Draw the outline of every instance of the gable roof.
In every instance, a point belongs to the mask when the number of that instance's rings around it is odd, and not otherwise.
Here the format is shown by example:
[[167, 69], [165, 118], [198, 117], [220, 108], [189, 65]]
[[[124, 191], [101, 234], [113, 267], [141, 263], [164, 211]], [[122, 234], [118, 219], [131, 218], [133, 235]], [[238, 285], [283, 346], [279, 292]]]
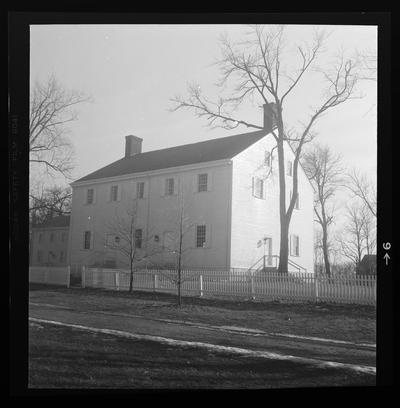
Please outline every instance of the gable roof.
[[118, 160], [76, 181], [77, 182], [137, 173], [168, 168], [232, 158], [268, 134], [263, 130], [253, 132], [209, 140], [201, 142], [189, 144], [142, 153], [129, 157]]
[[34, 225], [33, 224], [32, 228], [56, 228], [69, 227], [70, 223], [70, 216], [66, 216], [62, 215], [61, 216], [57, 216], [47, 220], [40, 224]]

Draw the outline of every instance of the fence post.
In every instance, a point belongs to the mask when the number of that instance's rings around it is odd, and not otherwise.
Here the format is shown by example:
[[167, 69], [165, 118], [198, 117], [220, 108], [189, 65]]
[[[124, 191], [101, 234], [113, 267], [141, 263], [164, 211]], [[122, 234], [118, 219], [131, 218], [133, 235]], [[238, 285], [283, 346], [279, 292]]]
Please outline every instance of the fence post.
[[70, 286], [70, 267], [68, 264], [67, 269], [67, 280], [66, 285], [67, 283], [67, 288], [71, 287]]
[[315, 293], [315, 301], [319, 302], [318, 301], [319, 297], [319, 289], [318, 280], [318, 276], [316, 273], [314, 276]]
[[203, 297], [203, 277], [204, 276], [200, 275], [200, 282], [199, 280], [200, 284], [200, 297]]
[[250, 288], [251, 296], [251, 300], [255, 300], [254, 284], [254, 280], [253, 273], [254, 272], [250, 271]]
[[84, 288], [85, 288], [86, 276], [86, 269], [84, 265], [83, 264], [81, 271], [81, 287]]
[[157, 274], [154, 274], [153, 277], [153, 290], [155, 293], [158, 287], [158, 279]]
[[117, 291], [119, 291], [119, 287], [120, 287], [119, 283], [120, 279], [119, 280], [120, 274], [119, 276], [119, 271], [117, 271], [119, 270], [115, 271], [115, 287]]

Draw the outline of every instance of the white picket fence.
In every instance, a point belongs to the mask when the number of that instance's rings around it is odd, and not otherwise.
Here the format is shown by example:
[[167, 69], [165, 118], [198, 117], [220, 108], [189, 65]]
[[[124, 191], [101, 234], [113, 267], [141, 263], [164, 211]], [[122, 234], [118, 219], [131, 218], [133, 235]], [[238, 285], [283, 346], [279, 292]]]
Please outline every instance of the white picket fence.
[[46, 267], [38, 266], [29, 266], [29, 282], [34, 283], [38, 283], [58, 285], [69, 287], [70, 283], [70, 266], [61, 267], [45, 266]]
[[[258, 300], [309, 301], [376, 305], [376, 276], [362, 276], [335, 278], [319, 277], [306, 273], [292, 273], [285, 275], [274, 273], [238, 273], [223, 271], [197, 271], [183, 270], [182, 275], [181, 293], [185, 296], [200, 296], [225, 297]], [[130, 273], [126, 270], [94, 268], [82, 268], [82, 287], [104, 288], [114, 290], [129, 290]], [[133, 289], [177, 294], [177, 272], [172, 270], [139, 270], [134, 272], [133, 279]]]

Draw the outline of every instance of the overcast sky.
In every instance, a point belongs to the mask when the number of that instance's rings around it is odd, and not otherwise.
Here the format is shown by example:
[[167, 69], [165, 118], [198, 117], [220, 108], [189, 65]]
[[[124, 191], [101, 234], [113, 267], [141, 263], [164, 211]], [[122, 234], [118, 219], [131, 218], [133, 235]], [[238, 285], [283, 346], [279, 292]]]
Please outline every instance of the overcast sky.
[[[222, 129], [210, 130], [202, 120], [194, 117], [193, 112], [187, 111], [169, 112], [172, 105], [169, 99], [178, 94], [185, 95], [187, 82], [197, 82], [209, 97], [218, 95], [215, 83], [219, 77], [218, 68], [213, 64], [220, 55], [218, 37], [225, 32], [233, 41], [242, 40], [250, 28], [240, 25], [47, 25], [31, 27], [31, 83], [36, 80], [44, 81], [53, 73], [64, 88], [82, 91], [92, 96], [93, 102], [79, 106], [79, 120], [69, 125], [69, 137], [75, 148], [76, 157], [75, 180], [124, 156], [125, 135], [132, 134], [143, 138], [143, 152], [251, 131], [243, 127], [229, 132]], [[315, 128], [320, 143], [330, 146], [333, 151], [342, 155], [344, 164], [349, 167], [355, 167], [374, 176], [376, 170], [376, 83], [365, 81], [362, 85], [363, 98], [350, 101], [334, 109], [319, 121]], [[324, 26], [330, 34], [321, 63], [325, 63], [342, 48], [350, 52], [376, 49], [377, 31], [375, 26]], [[318, 79], [316, 73], [310, 72], [288, 102], [284, 112], [289, 124], [293, 126], [307, 119], [312, 104], [318, 95]], [[313, 26], [287, 26], [287, 43], [290, 50], [297, 42], [309, 39]], [[241, 118], [262, 125], [261, 102], [245, 105], [240, 111]], [[288, 61], [292, 64], [301, 63], [295, 53], [288, 53]]]

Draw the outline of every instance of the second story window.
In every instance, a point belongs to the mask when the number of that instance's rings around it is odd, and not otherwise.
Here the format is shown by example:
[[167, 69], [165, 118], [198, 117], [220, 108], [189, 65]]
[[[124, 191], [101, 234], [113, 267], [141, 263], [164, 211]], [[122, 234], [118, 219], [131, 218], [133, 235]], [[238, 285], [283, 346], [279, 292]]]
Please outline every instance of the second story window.
[[112, 187], [111, 185], [110, 196], [110, 200], [113, 201], [117, 201], [118, 199], [118, 185], [113, 185]]
[[262, 179], [255, 177], [253, 179], [253, 196], [262, 199], [264, 198], [264, 182]]
[[206, 225], [198, 225], [196, 228], [196, 247], [199, 248], [204, 248], [206, 244]]
[[136, 185], [136, 195], [138, 199], [140, 199], [144, 198], [144, 182], [138, 182]]
[[167, 178], [165, 184], [165, 195], [173, 195], [174, 193], [174, 178]]
[[287, 174], [288, 176], [292, 176], [293, 174], [293, 165], [292, 161], [287, 161]]
[[208, 191], [208, 174], [206, 173], [202, 174], [199, 174], [198, 177], [198, 192]]
[[87, 188], [86, 200], [86, 204], [93, 204], [94, 200], [94, 189], [92, 188], [88, 189]]

